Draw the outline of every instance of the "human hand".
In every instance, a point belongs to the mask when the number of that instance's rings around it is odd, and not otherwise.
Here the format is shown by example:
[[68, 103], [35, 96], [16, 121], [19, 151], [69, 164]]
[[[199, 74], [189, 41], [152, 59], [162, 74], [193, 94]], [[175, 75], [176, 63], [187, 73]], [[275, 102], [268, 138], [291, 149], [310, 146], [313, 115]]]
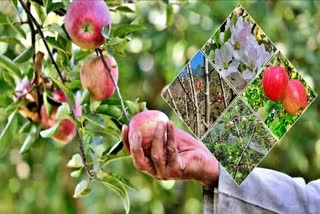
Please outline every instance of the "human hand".
[[134, 132], [132, 139], [128, 139], [128, 126], [124, 125], [122, 129], [122, 139], [125, 146], [128, 151], [132, 156], [134, 165], [137, 169], [146, 173], [158, 179], [165, 180], [171, 179], [180, 180], [194, 180], [199, 182], [208, 187], [216, 186], [218, 182], [219, 170], [218, 161], [205, 146], [205, 145], [182, 130], [174, 127], [173, 122], [169, 121], [167, 124], [159, 122], [153, 136], [153, 139], [151, 143], [151, 157], [147, 157], [144, 152], [142, 145], [142, 136], [140, 132]]

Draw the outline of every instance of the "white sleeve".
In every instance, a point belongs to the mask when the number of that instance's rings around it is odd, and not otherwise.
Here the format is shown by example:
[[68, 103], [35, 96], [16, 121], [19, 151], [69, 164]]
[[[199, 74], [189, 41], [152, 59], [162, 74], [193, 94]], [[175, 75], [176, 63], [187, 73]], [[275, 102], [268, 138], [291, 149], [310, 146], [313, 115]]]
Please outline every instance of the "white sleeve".
[[237, 185], [223, 167], [220, 166], [220, 171], [218, 189], [215, 190], [215, 202], [214, 207], [215, 213], [295, 213], [320, 213], [320, 179], [306, 184], [302, 178], [293, 178], [285, 174], [276, 171], [260, 168], [255, 168], [249, 176], [244, 181], [240, 186]]

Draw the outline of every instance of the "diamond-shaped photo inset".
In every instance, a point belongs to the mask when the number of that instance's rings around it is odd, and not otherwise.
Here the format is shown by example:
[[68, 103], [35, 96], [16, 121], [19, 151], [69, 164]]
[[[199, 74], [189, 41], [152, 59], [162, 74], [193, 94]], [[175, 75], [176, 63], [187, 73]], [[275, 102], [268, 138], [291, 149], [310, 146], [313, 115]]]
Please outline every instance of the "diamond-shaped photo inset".
[[264, 125], [262, 120], [256, 116], [256, 115], [245, 103], [239, 96], [232, 104], [226, 113], [219, 119], [215, 125], [207, 134], [202, 141], [236, 182], [239, 186], [243, 181], [263, 158], [277, 141], [276, 140]]
[[312, 90], [289, 61], [279, 51], [262, 70], [260, 75], [246, 88], [242, 95], [244, 98], [259, 116], [266, 124], [273, 133], [276, 136], [280, 139], [290, 128], [296, 121], [308, 106], [314, 101], [317, 96], [314, 90]]
[[240, 93], [246, 86], [256, 75], [261, 67], [272, 57], [276, 50], [276, 48], [252, 18], [240, 4], [227, 18], [221, 26], [207, 42], [202, 48], [204, 52], [219, 70], [224, 78], [225, 76], [236, 90]]
[[233, 90], [214, 68], [207, 58], [203, 55], [201, 51], [198, 51], [195, 55], [179, 74], [173, 82], [163, 90], [162, 96], [171, 107], [192, 131], [199, 139], [205, 133], [232, 101], [236, 95]]

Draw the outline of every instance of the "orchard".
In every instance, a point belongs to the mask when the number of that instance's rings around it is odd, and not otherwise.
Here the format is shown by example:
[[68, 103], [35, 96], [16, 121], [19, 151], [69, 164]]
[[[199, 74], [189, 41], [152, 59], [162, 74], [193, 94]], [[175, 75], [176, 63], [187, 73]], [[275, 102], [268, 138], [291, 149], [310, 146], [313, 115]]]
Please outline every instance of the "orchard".
[[[123, 177], [112, 172], [106, 172], [103, 167], [112, 159], [122, 157], [123, 153], [118, 156], [123, 147], [120, 137], [121, 125], [130, 123], [130, 136], [132, 131], [138, 129], [144, 137], [144, 147], [150, 151], [150, 143], [154, 129], [159, 121], [168, 122], [168, 117], [160, 111], [148, 111], [144, 102], [136, 102], [123, 99], [118, 85], [119, 69], [116, 59], [108, 52], [116, 52], [115, 48], [109, 45], [112, 41], [112, 36], [118, 38], [124, 35], [111, 35], [112, 23], [110, 11], [106, 2], [102, 0], [89, 1], [75, 0], [70, 3], [65, 4], [61, 2], [54, 3], [50, 1], [43, 2], [49, 11], [65, 14], [64, 23], [60, 26], [55, 23], [51, 23], [53, 37], [46, 36], [46, 29], [36, 16], [31, 9], [35, 6], [28, 1], [19, 0], [19, 2], [14, 2], [16, 8], [23, 10], [20, 15], [26, 18], [31, 35], [31, 46], [14, 60], [3, 56], [2, 64], [10, 73], [21, 69], [14, 63], [23, 62], [33, 62], [28, 72], [23, 71], [14, 74], [15, 90], [12, 98], [16, 107], [9, 116], [8, 127], [13, 118], [17, 117], [17, 111], [26, 121], [31, 121], [31, 126], [36, 128], [37, 132], [25, 140], [20, 150], [21, 155], [29, 151], [39, 138], [50, 139], [63, 145], [70, 144], [78, 144], [79, 152], [73, 155], [70, 161], [66, 165], [76, 171], [71, 172], [71, 177], [83, 178], [75, 188], [73, 198], [83, 197], [90, 193], [90, 186], [93, 181], [100, 183], [122, 197], [124, 209], [129, 212], [130, 206], [127, 188], [131, 187], [129, 182]], [[127, 25], [116, 29], [124, 34], [133, 32], [141, 28], [137, 25]], [[103, 141], [117, 141], [101, 152], [94, 147], [103, 144]], [[4, 130], [1, 136], [1, 141], [9, 140], [10, 136], [9, 130]], [[36, 44], [36, 40], [41, 40], [46, 52], [42, 52]], [[77, 77], [70, 75], [76, 66], [80, 67]], [[84, 56], [78, 59], [74, 58], [77, 53], [73, 50], [80, 51]], [[129, 7], [117, 6], [125, 10], [130, 11]], [[73, 61], [69, 66], [67, 61]], [[44, 66], [49, 63], [48, 67]]]

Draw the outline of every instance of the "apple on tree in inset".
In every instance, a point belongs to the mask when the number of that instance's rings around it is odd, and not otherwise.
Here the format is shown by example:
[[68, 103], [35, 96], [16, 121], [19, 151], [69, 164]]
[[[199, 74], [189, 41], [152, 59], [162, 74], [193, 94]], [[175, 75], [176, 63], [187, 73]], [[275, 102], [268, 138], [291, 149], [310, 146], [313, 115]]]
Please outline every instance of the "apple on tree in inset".
[[284, 98], [285, 94], [288, 84], [289, 79], [286, 71], [283, 67], [279, 66], [270, 66], [265, 69], [263, 76], [262, 81], [264, 92], [268, 99], [269, 99], [276, 102], [281, 100]]
[[[80, 76], [81, 83], [83, 88], [87, 89], [89, 91], [90, 95], [93, 99], [98, 101], [102, 101], [110, 97], [114, 94], [115, 90], [115, 85], [114, 85], [107, 69], [104, 65], [103, 60], [98, 56], [93, 56], [85, 60], [81, 67]], [[105, 55], [104, 57], [109, 68], [116, 85], [118, 80], [118, 68], [117, 63], [113, 57], [109, 55]]]
[[282, 101], [284, 107], [287, 112], [292, 115], [299, 115], [303, 109], [307, 107], [308, 103], [307, 98], [307, 94], [304, 85], [298, 80], [290, 80], [283, 100]]
[[[55, 140], [60, 143], [65, 144], [69, 143], [74, 137], [76, 134], [76, 128], [72, 121], [69, 119], [63, 119], [60, 121], [60, 125], [56, 133], [51, 137]], [[41, 124], [44, 129], [48, 129], [52, 127], [57, 124], [57, 122], [55, 118], [58, 108], [58, 106], [53, 106], [52, 112], [49, 114], [44, 104], [41, 107], [40, 113], [41, 119]], [[62, 90], [57, 90], [52, 93], [52, 95], [53, 99], [58, 102], [64, 102], [68, 101], [66, 96]]]
[[141, 135], [142, 139], [142, 145], [144, 152], [144, 154], [148, 157], [150, 157], [151, 153], [151, 147], [153, 136], [159, 122], [161, 122], [161, 121], [166, 124], [169, 120], [167, 116], [167, 115], [160, 111], [154, 110], [147, 110], [149, 111], [144, 111], [137, 114], [132, 118], [129, 124], [129, 131], [128, 135], [129, 139], [132, 139], [133, 135], [134, 132], [139, 131]]
[[111, 17], [109, 9], [106, 3], [102, 0], [73, 0], [67, 10], [65, 18], [65, 27], [68, 34], [73, 42], [81, 48], [86, 49], [93, 49], [97, 48], [102, 45], [106, 41], [102, 33], [105, 26], [109, 26], [109, 30], [108, 34], [110, 34], [111, 28]]

